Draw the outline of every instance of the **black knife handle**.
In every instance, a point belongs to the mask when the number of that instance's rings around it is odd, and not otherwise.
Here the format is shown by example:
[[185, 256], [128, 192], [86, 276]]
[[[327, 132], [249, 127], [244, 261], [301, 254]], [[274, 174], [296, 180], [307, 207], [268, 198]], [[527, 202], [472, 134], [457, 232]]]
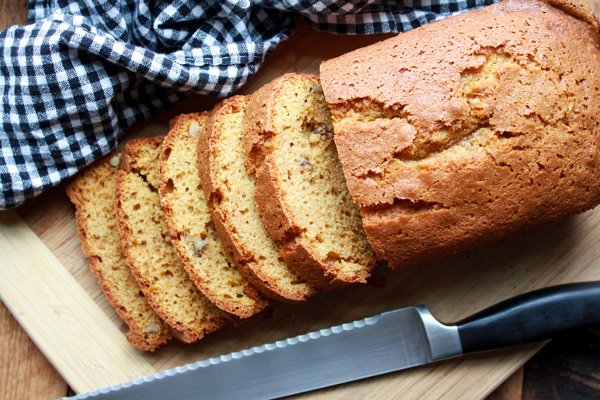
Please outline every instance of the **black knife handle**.
[[458, 332], [464, 353], [494, 349], [507, 346], [534, 342], [550, 338], [555, 335], [577, 328], [600, 325], [600, 281], [559, 285], [537, 290], [518, 296], [497, 304], [457, 323]]

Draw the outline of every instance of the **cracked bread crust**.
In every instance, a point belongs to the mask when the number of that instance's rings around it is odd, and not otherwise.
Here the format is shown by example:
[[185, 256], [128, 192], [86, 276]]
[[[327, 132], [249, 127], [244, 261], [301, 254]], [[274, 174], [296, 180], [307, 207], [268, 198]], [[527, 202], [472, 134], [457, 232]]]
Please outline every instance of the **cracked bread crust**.
[[126, 337], [133, 346], [143, 351], [154, 351], [171, 338], [168, 327], [153, 310], [144, 296], [128, 265], [120, 244], [116, 217], [114, 209], [116, 177], [120, 153], [114, 152], [91, 165], [77, 175], [66, 187], [66, 193], [76, 209], [75, 216], [80, 240], [83, 251], [90, 264], [91, 269], [107, 299], [119, 316], [129, 327]]
[[[440, 21], [328, 61], [321, 65], [321, 78], [326, 98], [332, 110], [336, 143], [353, 198], [361, 207], [364, 227], [376, 253], [394, 268], [427, 260], [501, 237], [517, 230], [589, 209], [600, 201], [600, 39], [598, 31], [591, 25], [547, 4], [524, 0], [508, 0], [501, 3]], [[423, 46], [423, 38], [428, 38], [428, 46]]]
[[[318, 288], [325, 290], [354, 283], [365, 283], [376, 260], [362, 230], [358, 209], [352, 202], [347, 190], [332, 139], [332, 130], [330, 118], [320, 87], [318, 77], [310, 75], [287, 74], [263, 86], [250, 97], [245, 123], [244, 145], [250, 170], [254, 172], [257, 182], [256, 198], [265, 226], [275, 241], [279, 243], [281, 256], [296, 272]], [[336, 202], [340, 209], [333, 208], [324, 213], [314, 207], [321, 202], [326, 206]], [[299, 91], [287, 98], [284, 93], [297, 85]], [[301, 186], [309, 181], [311, 190]], [[306, 97], [296, 104], [291, 104], [302, 96]], [[281, 119], [283, 114], [291, 120], [286, 122]], [[278, 110], [285, 103], [285, 111]], [[293, 192], [302, 193], [298, 197]]]
[[171, 130], [162, 142], [159, 160], [159, 195], [173, 246], [177, 252], [187, 273], [204, 295], [219, 308], [239, 318], [245, 319], [259, 312], [266, 307], [267, 301], [242, 277], [237, 269], [228, 259], [215, 231], [201, 185], [198, 168], [197, 144], [202, 130], [208, 118], [209, 113], [180, 115], [171, 122]]
[[186, 273], [173, 248], [160, 204], [158, 193], [158, 159], [162, 137], [130, 140], [125, 146], [120, 162], [117, 178], [115, 207], [122, 247], [132, 271], [147, 299], [156, 312], [172, 329], [172, 334], [179, 340], [186, 343], [191, 343], [224, 326], [228, 320], [227, 315], [212, 304], [195, 286]]
[[242, 141], [243, 127], [243, 117], [247, 104], [247, 98], [243, 96], [235, 96], [223, 101], [214, 108], [199, 141], [199, 168], [201, 180], [217, 232], [223, 244], [243, 275], [250, 281], [252, 285], [268, 297], [285, 302], [301, 302], [315, 294], [316, 290], [290, 269], [279, 257], [277, 246], [265, 230], [254, 199], [253, 194], [256, 183], [246, 168]]

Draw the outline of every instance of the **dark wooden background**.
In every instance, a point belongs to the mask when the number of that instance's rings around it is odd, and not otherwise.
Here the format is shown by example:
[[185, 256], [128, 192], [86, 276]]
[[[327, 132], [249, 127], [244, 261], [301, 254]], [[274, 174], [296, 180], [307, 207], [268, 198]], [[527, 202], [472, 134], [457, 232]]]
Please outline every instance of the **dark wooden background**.
[[[487, 400], [537, 400], [560, 399], [574, 400], [585, 399], [600, 399], [600, 327], [579, 331], [559, 337], [554, 340], [494, 392]], [[0, 302], [0, 400], [31, 399], [53, 399], [70, 394], [68, 386], [22, 330], [5, 306]], [[27, 0], [0, 0], [0, 29], [15, 24], [24, 24], [26, 20]]]

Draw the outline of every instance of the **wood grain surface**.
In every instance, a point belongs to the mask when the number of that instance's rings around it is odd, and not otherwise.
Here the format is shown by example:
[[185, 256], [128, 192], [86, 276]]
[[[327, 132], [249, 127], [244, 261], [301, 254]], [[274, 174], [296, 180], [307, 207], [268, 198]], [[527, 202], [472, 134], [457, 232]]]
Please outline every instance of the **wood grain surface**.
[[[598, 278], [595, 268], [598, 262], [597, 253], [589, 254], [576, 275], [570, 266], [577, 259], [574, 252], [588, 249], [598, 243], [597, 234], [591, 238], [577, 236], [577, 230], [588, 226], [582, 216], [502, 241], [497, 246], [478, 250], [449, 260], [443, 266], [427, 265], [419, 272], [392, 274], [382, 270], [370, 286], [350, 290], [343, 298], [359, 298], [357, 315], [370, 314], [394, 305], [388, 298], [393, 290], [400, 290], [405, 301], [422, 301], [432, 304], [433, 310], [447, 320], [463, 316], [483, 305], [488, 305], [510, 294], [554, 282]], [[536, 348], [477, 355], [455, 364], [448, 363], [426, 370], [432, 380], [443, 381], [450, 371], [462, 378], [456, 381], [471, 382], [470, 388], [459, 385], [453, 388], [432, 385], [425, 391], [415, 386], [422, 369], [401, 373], [397, 382], [392, 383], [385, 377], [309, 394], [306, 398], [399, 398], [411, 390], [410, 398], [461, 398], [470, 394], [489, 392], [502, 380], [512, 376], [490, 396], [489, 400], [568, 398], [572, 399], [599, 398], [600, 338], [597, 330], [588, 330], [557, 339], [528, 363], [524, 370], [518, 367]], [[18, 210], [27, 227], [50, 252], [39, 257], [56, 259], [76, 282], [101, 312], [93, 316], [120, 329], [124, 327], [100, 292], [88, 269], [76, 239], [71, 207], [60, 188], [56, 188]], [[217, 353], [241, 341], [245, 343], [262, 342], [271, 338], [290, 336], [295, 331], [289, 327], [290, 320], [300, 319], [313, 326], [326, 326], [348, 316], [343, 309], [344, 303], [336, 304], [337, 293], [319, 297], [318, 302], [297, 307], [281, 306], [248, 323], [243, 330], [230, 329], [195, 346], [169, 345], [157, 355], [142, 357], [156, 369], [192, 360], [200, 354], [211, 353], [204, 348], [214, 346]], [[18, 325], [4, 306], [0, 303], [0, 399], [34, 399], [55, 398], [66, 394], [66, 384]], [[324, 57], [323, 49], [313, 44], [326, 39], [301, 26], [295, 37], [270, 57], [258, 76], [243, 91], [247, 93], [253, 91], [257, 85], [290, 70], [316, 72], [319, 60]], [[130, 129], [130, 136], [164, 134], [169, 118], [181, 112], [209, 109], [216, 100], [195, 95], [158, 118], [140, 122]], [[0, 28], [25, 21], [25, 1], [0, 0]], [[336, 41], [336, 49], [328, 57], [371, 42], [376, 38], [324, 37]], [[498, 374], [498, 365], [509, 365], [491, 387], [479, 388], [469, 376]], [[495, 294], [470, 306], [469, 287], [473, 281], [481, 281], [480, 293], [490, 292]], [[414, 275], [434, 284], [428, 294], [420, 295], [418, 285], [401, 283]], [[472, 280], [461, 285], [452, 274], [461, 274], [456, 264], [468, 264], [462, 268], [474, 270]], [[446, 310], [439, 298], [444, 296], [462, 297], [459, 309]], [[559, 258], [561, 263], [556, 270], [544, 271], [544, 266], [535, 264], [544, 260], [548, 251], [550, 258]], [[512, 277], [512, 287], [498, 293], [496, 282]], [[15, 222], [13, 213], [2, 212], [3, 228]], [[21, 281], [13, 280], [15, 286], [23, 282], [29, 285], [38, 284], [24, 273]], [[28, 321], [16, 307], [12, 311], [26, 327]], [[43, 349], [54, 360], [62, 358], [47, 347], [47, 342]], [[478, 264], [487, 261], [486, 254], [494, 254], [497, 258], [482, 266]], [[48, 270], [46, 264], [29, 266]], [[448, 275], [442, 282], [436, 278], [439, 274]], [[589, 224], [598, 224], [598, 218], [591, 218]], [[57, 351], [68, 352], [72, 349], [59, 347]], [[318, 304], [327, 304], [325, 311]], [[36, 332], [44, 330], [37, 326]]]
[[593, 329], [589, 329], [562, 335], [556, 338], [525, 366], [524, 380], [522, 386], [522, 400], [567, 399], [571, 400], [584, 399], [600, 399], [600, 327]]
[[66, 394], [67, 390], [67, 385], [61, 377], [20, 327], [4, 305], [0, 302], [0, 399], [44, 399], [57, 398]]
[[27, 8], [28, 0], [0, 0], [0, 29], [3, 29], [12, 25], [21, 25], [27, 22]]

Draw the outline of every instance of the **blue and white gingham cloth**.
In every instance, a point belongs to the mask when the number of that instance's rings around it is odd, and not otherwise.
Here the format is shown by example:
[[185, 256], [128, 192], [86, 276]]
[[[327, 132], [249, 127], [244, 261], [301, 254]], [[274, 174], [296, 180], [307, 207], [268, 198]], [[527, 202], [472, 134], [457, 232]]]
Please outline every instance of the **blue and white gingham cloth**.
[[190, 92], [224, 96], [231, 94], [255, 73], [271, 50], [292, 33], [296, 15], [302, 15], [316, 28], [338, 33], [361, 34], [405, 31], [459, 12], [493, 3], [495, 0], [369, 0], [358, 1], [324, 0], [315, 2], [303, 0], [210, 0], [206, 1], [178, 0], [171, 1], [135, 0], [29, 0], [29, 25], [10, 27], [0, 32], [0, 185], [0, 208], [14, 207], [68, 178], [95, 160], [115, 149], [124, 130], [138, 119], [150, 116], [171, 105]]

